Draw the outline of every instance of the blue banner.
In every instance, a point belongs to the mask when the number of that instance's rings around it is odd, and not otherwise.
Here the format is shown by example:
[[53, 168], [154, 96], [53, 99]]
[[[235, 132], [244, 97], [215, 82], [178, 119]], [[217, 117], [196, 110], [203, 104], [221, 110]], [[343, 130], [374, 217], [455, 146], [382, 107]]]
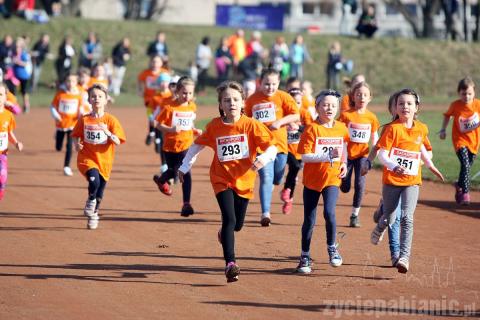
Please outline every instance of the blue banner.
[[230, 27], [263, 30], [283, 30], [283, 24], [285, 11], [285, 7], [281, 5], [274, 6], [272, 5], [248, 6], [222, 5], [216, 5], [216, 25]]

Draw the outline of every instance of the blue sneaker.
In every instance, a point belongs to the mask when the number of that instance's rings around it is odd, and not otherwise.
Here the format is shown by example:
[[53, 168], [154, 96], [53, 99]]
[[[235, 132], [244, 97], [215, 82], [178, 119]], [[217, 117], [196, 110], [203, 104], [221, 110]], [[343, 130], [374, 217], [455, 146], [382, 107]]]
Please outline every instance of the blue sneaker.
[[302, 256], [296, 269], [296, 271], [297, 273], [308, 274], [312, 272], [312, 264], [311, 260], [309, 256]]
[[332, 245], [334, 246], [328, 246], [327, 248], [329, 256], [329, 262], [332, 267], [338, 267], [342, 265], [343, 261], [343, 260], [337, 249], [336, 245]]

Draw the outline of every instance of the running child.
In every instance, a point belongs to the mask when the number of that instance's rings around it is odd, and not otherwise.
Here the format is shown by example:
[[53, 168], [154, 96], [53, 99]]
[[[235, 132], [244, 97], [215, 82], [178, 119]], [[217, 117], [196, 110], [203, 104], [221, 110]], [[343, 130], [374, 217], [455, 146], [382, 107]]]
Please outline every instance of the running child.
[[78, 151], [77, 160], [77, 168], [88, 181], [88, 196], [83, 213], [88, 217], [87, 229], [97, 229], [99, 221], [99, 207], [102, 200], [106, 185], [109, 180], [114, 158], [115, 147], [124, 143], [126, 139], [124, 131], [118, 119], [105, 111], [108, 101], [108, 89], [100, 84], [95, 84], [88, 89], [89, 101], [93, 108], [92, 112], [80, 118], [75, 126], [71, 135], [75, 140], [75, 144]]
[[300, 117], [296, 103], [292, 97], [287, 93], [278, 89], [280, 81], [280, 73], [274, 69], [270, 68], [262, 71], [260, 79], [260, 85], [259, 89], [245, 101], [245, 114], [265, 124], [272, 132], [275, 138], [278, 152], [274, 161], [269, 163], [259, 170], [260, 182], [260, 198], [262, 213], [260, 222], [262, 226], [267, 227], [270, 225], [271, 219], [270, 211], [273, 185], [279, 185], [282, 180], [287, 160], [288, 151], [286, 125], [299, 121]]
[[22, 109], [19, 104], [17, 99], [16, 96], [7, 89], [7, 97], [5, 103], [5, 108], [11, 112], [15, 115], [21, 114], [22, 113]]
[[7, 97], [7, 88], [5, 84], [0, 82], [0, 123], [2, 123], [2, 126], [0, 126], [0, 201], [4, 197], [8, 173], [8, 162], [7, 158], [8, 150], [8, 146], [9, 142], [15, 145], [18, 151], [23, 151], [23, 145], [16, 137], [13, 131], [16, 126], [16, 122], [14, 116], [10, 111], [5, 108], [5, 105]]
[[386, 228], [394, 224], [396, 217], [395, 210], [401, 198], [400, 245], [400, 255], [396, 265], [398, 272], [405, 273], [409, 270], [409, 265], [413, 235], [413, 218], [418, 199], [419, 187], [422, 183], [421, 168], [421, 161], [438, 177], [444, 182], [443, 177], [431, 160], [423, 144], [427, 141], [428, 129], [426, 125], [415, 119], [419, 109], [419, 98], [416, 92], [410, 89], [404, 89], [399, 91], [395, 101], [396, 109], [396, 119], [386, 126], [382, 135], [377, 143], [379, 161], [383, 164], [383, 188], [382, 192], [383, 204], [383, 213], [371, 234], [371, 242], [376, 245], [382, 240]]
[[291, 123], [287, 125], [288, 158], [287, 157], [288, 171], [285, 181], [283, 190], [280, 193], [280, 198], [283, 202], [282, 211], [285, 214], [290, 214], [293, 206], [293, 199], [298, 173], [302, 166], [301, 156], [297, 151], [300, 138], [305, 126], [311, 123], [313, 120], [308, 110], [302, 107], [303, 92], [298, 88], [291, 88], [288, 92], [295, 100], [300, 111], [300, 121], [295, 123]]
[[350, 95], [351, 89], [349, 88], [352, 88], [357, 84], [361, 82], [365, 82], [365, 76], [362, 74], [355, 74], [350, 81], [346, 81], [345, 84], [348, 86], [347, 91], [344, 95], [341, 100], [340, 110], [340, 114], [350, 109], [351, 108]]
[[446, 137], [446, 131], [451, 117], [453, 117], [452, 134], [452, 140], [455, 151], [460, 162], [460, 171], [458, 180], [455, 184], [456, 191], [455, 195], [455, 199], [458, 204], [465, 205], [469, 205], [471, 200], [469, 192], [470, 188], [470, 170], [477, 155], [480, 143], [480, 100], [475, 99], [475, 84], [469, 76], [459, 81], [457, 89], [460, 99], [453, 102], [444, 114], [444, 118], [440, 132], [440, 139], [444, 140]]
[[[190, 78], [185, 76], [179, 79], [177, 83], [175, 99], [168, 105], [164, 105], [162, 111], [157, 118], [157, 128], [164, 133], [164, 138], [163, 149], [168, 169], [160, 175], [154, 175], [153, 179], [161, 192], [169, 197], [172, 193], [169, 180], [174, 178], [189, 148], [193, 142], [193, 138], [194, 134], [201, 134], [201, 130], [194, 128], [194, 122], [196, 115], [196, 105], [194, 101], [195, 82]], [[181, 209], [181, 216], [187, 217], [194, 214], [194, 210], [190, 203], [192, 183], [191, 172], [184, 174], [184, 183], [182, 184], [183, 200], [183, 205]]]
[[337, 267], [342, 266], [343, 260], [336, 246], [336, 221], [335, 212], [341, 181], [347, 171], [347, 145], [349, 141], [348, 131], [344, 123], [334, 120], [338, 111], [340, 94], [334, 90], [326, 90], [320, 92], [315, 99], [318, 116], [316, 120], [306, 127], [299, 142], [298, 151], [302, 156], [304, 164], [303, 185], [304, 219], [302, 227], [301, 250], [301, 256], [296, 271], [300, 273], [312, 273], [312, 265], [310, 251], [310, 246], [316, 219], [317, 206], [321, 195], [323, 198], [327, 245], [330, 266]]
[[[243, 114], [245, 95], [241, 85], [232, 81], [225, 81], [217, 88], [220, 116], [212, 120], [206, 127], [205, 131], [195, 141], [187, 153], [179, 170], [180, 181], [184, 182], [187, 175], [196, 159], [198, 153], [206, 146], [213, 149], [214, 155], [210, 169], [210, 178], [220, 209], [222, 217], [222, 226], [219, 232], [219, 240], [222, 245], [226, 268], [225, 273], [228, 282], [237, 281], [240, 270], [236, 262], [235, 251], [234, 231], [240, 231], [243, 226], [249, 200], [253, 198], [253, 190], [257, 171], [267, 163], [274, 160], [276, 155], [276, 149], [273, 136], [265, 125], [248, 117]], [[263, 153], [260, 155], [256, 154], [259, 149]]]
[[51, 114], [55, 122], [56, 131], [55, 138], [55, 149], [60, 152], [62, 149], [64, 141], [66, 137], [66, 151], [64, 161], [63, 171], [65, 176], [72, 176], [73, 174], [70, 164], [72, 153], [72, 139], [71, 134], [79, 117], [83, 99], [82, 94], [78, 86], [77, 76], [73, 74], [69, 74], [65, 78], [64, 84], [56, 94], [51, 104], [50, 108]]
[[345, 123], [349, 132], [350, 142], [348, 146], [348, 150], [347, 171], [346, 176], [342, 179], [342, 183], [339, 189], [344, 193], [349, 193], [351, 186], [351, 181], [353, 173], [355, 173], [354, 190], [352, 208], [352, 212], [350, 218], [350, 227], [360, 227], [359, 214], [362, 200], [365, 190], [366, 177], [361, 175], [361, 167], [367, 160], [369, 149], [369, 141], [374, 146], [378, 139], [378, 134], [379, 122], [375, 114], [368, 110], [367, 107], [372, 97], [370, 87], [366, 82], [360, 82], [353, 86], [350, 92], [350, 102], [351, 108], [341, 114], [338, 120]]
[[150, 120], [153, 110], [148, 107], [151, 99], [159, 88], [159, 84], [157, 79], [162, 72], [169, 72], [163, 68], [163, 62], [161, 56], [152, 56], [149, 63], [149, 68], [144, 70], [138, 75], [137, 82], [137, 92], [139, 96], [143, 96], [144, 102], [145, 108], [146, 106], [147, 117], [149, 121], [149, 131], [145, 143], [149, 146], [155, 137], [154, 125]]
[[[81, 116], [89, 113], [92, 111], [92, 107], [89, 102], [88, 95], [88, 90], [90, 82], [91, 75], [90, 73], [90, 69], [84, 67], [80, 67], [77, 73], [78, 75], [78, 87], [81, 92], [82, 96], [82, 105], [80, 109]], [[61, 86], [60, 89], [62, 89]]]

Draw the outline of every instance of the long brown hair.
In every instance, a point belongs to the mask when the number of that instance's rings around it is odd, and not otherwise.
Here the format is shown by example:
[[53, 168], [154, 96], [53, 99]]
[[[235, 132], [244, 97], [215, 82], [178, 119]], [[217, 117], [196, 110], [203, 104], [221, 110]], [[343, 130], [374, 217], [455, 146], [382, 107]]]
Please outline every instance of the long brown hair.
[[[235, 81], [228, 80], [223, 82], [216, 88], [216, 90], [218, 95], [219, 111], [221, 117], [224, 117], [225, 115], [223, 111], [220, 107], [223, 94], [227, 89], [232, 89], [238, 91], [241, 95], [243, 101], [246, 97], [243, 88], [243, 86], [239, 83]], [[244, 114], [244, 110], [243, 107], [241, 110], [241, 114]]]

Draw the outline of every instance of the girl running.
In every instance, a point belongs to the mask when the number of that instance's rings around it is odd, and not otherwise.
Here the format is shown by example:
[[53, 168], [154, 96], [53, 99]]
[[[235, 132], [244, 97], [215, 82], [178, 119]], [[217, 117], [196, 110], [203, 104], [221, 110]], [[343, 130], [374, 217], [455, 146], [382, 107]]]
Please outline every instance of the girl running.
[[336, 224], [335, 209], [338, 197], [341, 180], [345, 175], [347, 170], [347, 145], [349, 141], [348, 131], [344, 123], [335, 120], [339, 105], [340, 94], [334, 90], [326, 90], [320, 92], [315, 99], [318, 116], [316, 120], [306, 128], [299, 142], [298, 151], [302, 156], [304, 167], [303, 181], [304, 221], [302, 227], [301, 256], [296, 271], [300, 273], [311, 273], [312, 267], [310, 252], [310, 245], [316, 220], [316, 211], [320, 196], [323, 195], [325, 223], [327, 239], [327, 249], [330, 265], [334, 267], [342, 266], [343, 261], [336, 244]]
[[444, 118], [440, 132], [440, 139], [444, 140], [446, 137], [446, 132], [451, 116], [454, 119], [452, 129], [452, 140], [455, 151], [460, 162], [460, 171], [458, 180], [455, 184], [456, 191], [455, 195], [455, 199], [458, 204], [465, 205], [470, 205], [470, 196], [469, 192], [470, 186], [470, 170], [477, 155], [480, 143], [480, 100], [475, 99], [475, 84], [469, 76], [459, 81], [457, 89], [460, 99], [453, 102], [444, 114]]
[[[194, 128], [194, 122], [196, 115], [196, 106], [194, 99], [195, 82], [191, 78], [184, 76], [178, 80], [176, 88], [176, 98], [168, 105], [164, 105], [162, 111], [157, 118], [157, 128], [164, 133], [164, 138], [163, 149], [168, 169], [160, 175], [154, 175], [153, 179], [161, 192], [169, 197], [172, 193], [169, 180], [174, 178], [189, 148], [193, 142], [193, 138], [194, 134], [201, 134], [201, 130]], [[181, 216], [187, 217], [194, 214], [194, 210], [190, 203], [192, 183], [191, 173], [184, 174], [184, 183], [182, 184], [183, 200], [183, 205], [181, 211]]]
[[10, 111], [5, 108], [5, 104], [7, 99], [7, 89], [6, 85], [0, 82], [0, 123], [2, 123], [2, 126], [0, 126], [0, 201], [4, 197], [8, 173], [8, 160], [7, 162], [8, 146], [9, 142], [15, 145], [18, 151], [23, 151], [23, 144], [19, 142], [15, 135], [13, 131], [16, 126], [14, 115]]
[[350, 94], [350, 100], [351, 108], [340, 115], [339, 120], [345, 123], [349, 132], [350, 142], [348, 146], [347, 175], [342, 179], [340, 190], [344, 193], [350, 192], [352, 176], [355, 172], [354, 192], [352, 208], [352, 212], [350, 218], [350, 227], [360, 227], [359, 217], [359, 213], [363, 196], [365, 189], [366, 177], [361, 175], [360, 171], [363, 163], [367, 161], [367, 157], [369, 152], [369, 142], [371, 141], [374, 146], [378, 139], [378, 134], [379, 122], [375, 114], [368, 110], [367, 107], [372, 98], [370, 87], [366, 82], [361, 82], [352, 87]]
[[72, 176], [73, 174], [70, 164], [72, 153], [72, 139], [71, 134], [74, 127], [78, 120], [83, 99], [82, 94], [77, 83], [77, 76], [73, 74], [68, 74], [65, 79], [64, 84], [56, 94], [51, 104], [50, 108], [51, 114], [55, 122], [56, 130], [55, 141], [55, 147], [57, 151], [61, 151], [63, 146], [63, 142], [66, 136], [66, 150], [63, 171], [65, 176]]
[[350, 88], [352, 88], [357, 84], [362, 82], [366, 82], [365, 77], [363, 74], [355, 74], [351, 79], [351, 80], [344, 82], [347, 86], [347, 91], [344, 95], [341, 100], [340, 110], [340, 114], [341, 114], [346, 111], [348, 111], [351, 107], [352, 106], [350, 100]]
[[269, 163], [259, 170], [260, 182], [260, 199], [262, 212], [260, 224], [266, 228], [270, 225], [271, 219], [270, 211], [273, 185], [279, 185], [283, 177], [286, 164], [288, 151], [286, 125], [296, 122], [300, 120], [299, 113], [296, 103], [291, 96], [287, 93], [278, 89], [280, 81], [280, 75], [278, 71], [269, 68], [263, 71], [260, 78], [260, 88], [245, 101], [245, 114], [265, 124], [272, 132], [276, 140], [276, 145], [278, 152], [275, 161]]
[[[236, 263], [234, 245], [234, 231], [240, 231], [243, 226], [249, 200], [253, 198], [253, 192], [256, 172], [267, 163], [273, 161], [276, 155], [276, 149], [273, 136], [266, 126], [244, 115], [243, 111], [245, 96], [242, 86], [238, 83], [231, 81], [226, 81], [217, 88], [219, 105], [220, 117], [214, 119], [207, 125], [204, 133], [197, 138], [187, 153], [179, 170], [179, 178], [183, 183], [187, 175], [196, 159], [197, 154], [206, 146], [212, 147], [214, 155], [210, 169], [210, 178], [222, 215], [222, 226], [219, 232], [219, 239], [222, 245], [226, 267], [225, 272], [228, 282], [237, 281], [240, 269]], [[257, 156], [257, 150], [261, 150], [262, 154]]]
[[409, 264], [413, 234], [413, 217], [418, 198], [419, 190], [422, 181], [421, 174], [421, 160], [438, 177], [444, 182], [443, 177], [431, 160], [423, 144], [427, 141], [428, 129], [426, 125], [415, 119], [419, 109], [419, 98], [415, 91], [408, 89], [403, 89], [397, 94], [395, 102], [397, 115], [395, 120], [386, 126], [382, 135], [377, 143], [379, 150], [378, 157], [383, 166], [383, 188], [382, 192], [383, 204], [383, 213], [371, 235], [371, 242], [376, 245], [382, 240], [384, 232], [388, 225], [393, 225], [396, 217], [395, 210], [401, 198], [400, 256], [396, 264], [398, 272], [405, 273], [409, 270]]
[[119, 121], [112, 115], [105, 112], [105, 108], [108, 102], [108, 89], [100, 84], [95, 84], [88, 89], [89, 101], [93, 108], [92, 112], [80, 118], [75, 126], [71, 135], [75, 140], [75, 144], [78, 151], [77, 162], [77, 166], [79, 170], [88, 182], [88, 197], [85, 205], [84, 212], [88, 219], [87, 227], [90, 229], [97, 229], [99, 220], [99, 207], [103, 198], [104, 190], [109, 179], [113, 163], [114, 157], [115, 146], [122, 144], [126, 141], [125, 133]]

